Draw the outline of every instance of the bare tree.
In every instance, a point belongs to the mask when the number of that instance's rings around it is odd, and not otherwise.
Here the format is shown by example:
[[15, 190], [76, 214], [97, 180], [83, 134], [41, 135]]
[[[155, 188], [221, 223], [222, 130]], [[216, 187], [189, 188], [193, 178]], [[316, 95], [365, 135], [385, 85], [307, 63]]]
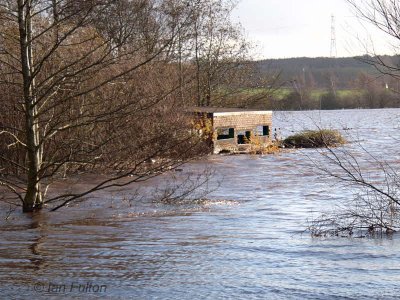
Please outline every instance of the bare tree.
[[[400, 5], [398, 1], [394, 0], [347, 0], [347, 1], [353, 9], [355, 13], [362, 22], [367, 22], [388, 36], [388, 44], [392, 44], [394, 50], [398, 49], [398, 44], [400, 40]], [[400, 71], [399, 64], [385, 56], [378, 55], [375, 51], [367, 48], [366, 50], [369, 54], [359, 58], [363, 61], [374, 66], [380, 73], [394, 78], [399, 81]]]
[[[330, 214], [325, 214], [311, 222], [310, 227], [312, 234], [316, 236], [327, 235], [341, 235], [350, 236], [356, 233], [361, 236], [395, 232], [400, 229], [400, 217], [399, 213], [400, 201], [400, 173], [399, 166], [375, 155], [358, 143], [354, 143], [352, 147], [345, 147], [336, 149], [327, 147], [325, 151], [321, 152], [323, 159], [319, 162], [314, 161], [317, 168], [329, 178], [334, 178], [346, 186], [351, 188], [354, 194], [354, 198], [341, 204], [337, 210]], [[400, 39], [400, 5], [398, 1], [392, 0], [347, 0], [362, 20], [366, 21], [387, 34], [397, 48]], [[372, 64], [380, 73], [390, 76], [395, 80], [399, 80], [400, 70], [398, 65], [386, 60], [382, 57], [375, 55], [363, 57], [366, 62]]]
[[[198, 139], [188, 130], [191, 121], [179, 111], [176, 94], [182, 84], [175, 76], [177, 72], [171, 56], [171, 51], [179, 32], [189, 25], [194, 9], [189, 2], [181, 1], [185, 8], [181, 19], [177, 23], [169, 24], [170, 14], [164, 9], [169, 1], [142, 0], [126, 1], [110, 1], [106, 0], [86, 1], [51, 0], [2, 0], [0, 4], [0, 43], [1, 89], [8, 92], [4, 98], [5, 106], [1, 109], [0, 128], [1, 143], [0, 162], [0, 184], [14, 194], [22, 205], [24, 213], [40, 209], [46, 203], [53, 204], [54, 210], [97, 190], [144, 180], [179, 165], [197, 153]], [[55, 179], [81, 171], [99, 171], [109, 173], [112, 169], [114, 175], [98, 182], [84, 192], [55, 195], [45, 198], [48, 187]], [[159, 163], [148, 166], [145, 162], [157, 156]]]
[[[239, 101], [235, 101], [234, 96], [240, 93], [243, 89], [256, 81], [257, 70], [254, 63], [249, 62], [249, 51], [251, 46], [244, 37], [243, 30], [240, 25], [232, 22], [231, 17], [231, 13], [239, 1], [233, 0], [228, 1], [220, 0], [206, 0], [197, 2], [197, 9], [192, 21], [193, 25], [193, 34], [188, 36], [194, 46], [189, 55], [193, 57], [196, 77], [196, 105], [201, 106], [227, 106]], [[242, 105], [248, 100], [241, 94]]]
[[331, 148], [327, 144], [324, 150], [318, 151], [321, 155], [319, 159], [311, 159], [315, 166], [328, 181], [334, 179], [344, 188], [351, 189], [354, 198], [344, 200], [336, 204], [334, 210], [329, 213], [325, 212], [317, 218], [311, 221], [309, 229], [314, 236], [324, 236], [328, 235], [339, 236], [350, 236], [355, 235], [359, 236], [372, 235], [378, 233], [392, 233], [400, 229], [400, 175], [398, 167], [374, 155], [357, 142], [350, 147]]

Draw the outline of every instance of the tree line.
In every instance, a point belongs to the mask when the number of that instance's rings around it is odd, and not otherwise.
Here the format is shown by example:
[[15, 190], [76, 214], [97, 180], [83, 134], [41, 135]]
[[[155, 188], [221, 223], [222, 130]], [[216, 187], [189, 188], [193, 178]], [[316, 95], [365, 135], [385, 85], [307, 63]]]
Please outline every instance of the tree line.
[[358, 57], [340, 58], [296, 58], [260, 61], [256, 64], [264, 75], [276, 71], [279, 75], [277, 93], [272, 93], [267, 102], [267, 108], [281, 110], [324, 109], [380, 108], [400, 107], [400, 98], [399, 93], [400, 89], [399, 80], [391, 74], [379, 69], [379, 64], [395, 70], [399, 64], [399, 56], [380, 56], [372, 54]]
[[363, 73], [359, 73], [355, 79], [350, 83], [348, 89], [343, 89], [337, 88], [336, 77], [331, 77], [331, 85], [326, 88], [319, 88], [314, 85], [305, 77], [299, 76], [291, 82], [293, 87], [286, 87], [287, 94], [280, 98], [275, 98], [273, 94], [269, 103], [271, 109], [280, 110], [305, 110], [320, 109], [324, 110], [335, 109], [352, 109], [363, 108], [367, 109], [386, 108], [396, 108], [400, 107], [399, 85], [398, 80], [387, 76], [379, 76], [378, 78], [373, 75]]
[[[270, 71], [280, 72], [280, 77], [282, 81], [288, 83], [296, 78], [305, 76], [316, 88], [329, 88], [331, 84], [331, 77], [334, 76], [336, 80], [336, 87], [342, 89], [353, 88], [355, 82], [360, 74], [364, 74], [376, 77], [381, 73], [370, 63], [374, 58], [374, 54], [367, 54], [363, 56], [333, 58], [329, 57], [316, 57], [314, 58], [304, 57], [281, 59], [271, 59], [258, 61], [257, 64], [261, 71], [267, 74], [272, 72]], [[396, 65], [400, 63], [400, 58], [397, 54], [392, 56], [384, 55], [378, 57], [387, 64]], [[384, 81], [381, 77], [380, 81]]]

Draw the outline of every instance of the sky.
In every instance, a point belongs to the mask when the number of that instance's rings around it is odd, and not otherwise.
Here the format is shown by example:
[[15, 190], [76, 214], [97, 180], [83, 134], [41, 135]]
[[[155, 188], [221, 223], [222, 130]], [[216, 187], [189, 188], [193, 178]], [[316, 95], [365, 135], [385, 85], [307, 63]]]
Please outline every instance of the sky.
[[391, 48], [387, 43], [387, 37], [371, 26], [360, 21], [355, 12], [345, 0], [241, 0], [233, 13], [233, 22], [240, 22], [245, 31], [246, 37], [256, 48], [251, 52], [256, 59], [275, 58], [304, 57], [329, 57], [331, 46], [331, 15], [335, 16], [335, 25], [337, 57], [345, 57], [365, 54], [372, 51], [382, 54], [392, 54]]

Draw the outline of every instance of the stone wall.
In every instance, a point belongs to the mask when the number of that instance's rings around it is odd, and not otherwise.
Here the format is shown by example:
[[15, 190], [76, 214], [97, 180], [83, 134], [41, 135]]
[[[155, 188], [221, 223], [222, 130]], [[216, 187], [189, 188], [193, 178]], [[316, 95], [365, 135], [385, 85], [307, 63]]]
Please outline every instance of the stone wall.
[[260, 112], [256, 111], [254, 112], [245, 112], [223, 113], [214, 113], [213, 118], [213, 125], [214, 129], [219, 128], [235, 128], [235, 131], [240, 130], [253, 129], [259, 125], [268, 125], [272, 128], [272, 112]]

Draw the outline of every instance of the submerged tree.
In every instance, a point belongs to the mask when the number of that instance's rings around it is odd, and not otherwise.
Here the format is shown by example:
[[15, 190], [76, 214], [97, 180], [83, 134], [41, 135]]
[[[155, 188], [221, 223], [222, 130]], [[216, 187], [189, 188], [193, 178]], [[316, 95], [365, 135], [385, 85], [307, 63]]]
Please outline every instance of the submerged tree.
[[378, 157], [366, 149], [358, 142], [349, 147], [332, 148], [328, 146], [323, 150], [319, 151], [322, 158], [312, 160], [315, 166], [327, 180], [335, 179], [344, 188], [350, 189], [353, 194], [353, 198], [342, 200], [335, 204], [331, 212], [326, 212], [317, 218], [311, 221], [309, 228], [313, 236], [362, 236], [386, 233], [390, 234], [400, 229], [400, 174], [399, 167], [390, 162]]
[[[354, 193], [354, 198], [341, 203], [338, 210], [330, 214], [325, 214], [311, 223], [310, 227], [312, 234], [316, 236], [327, 235], [341, 235], [350, 236], [354, 234], [365, 235], [373, 235], [377, 233], [391, 233], [400, 230], [400, 167], [397, 161], [373, 153], [360, 143], [354, 142], [352, 147], [336, 148], [329, 148], [321, 153], [323, 158], [320, 162], [315, 161], [317, 168], [330, 178], [335, 178], [341, 183], [351, 188]], [[400, 40], [400, 3], [395, 0], [347, 0], [362, 20], [366, 21], [387, 34], [395, 48], [398, 48]], [[400, 77], [400, 66], [377, 55], [364, 57], [365, 61], [373, 65], [381, 74], [388, 75], [398, 81]], [[397, 144], [398, 140], [394, 138], [393, 142]]]

